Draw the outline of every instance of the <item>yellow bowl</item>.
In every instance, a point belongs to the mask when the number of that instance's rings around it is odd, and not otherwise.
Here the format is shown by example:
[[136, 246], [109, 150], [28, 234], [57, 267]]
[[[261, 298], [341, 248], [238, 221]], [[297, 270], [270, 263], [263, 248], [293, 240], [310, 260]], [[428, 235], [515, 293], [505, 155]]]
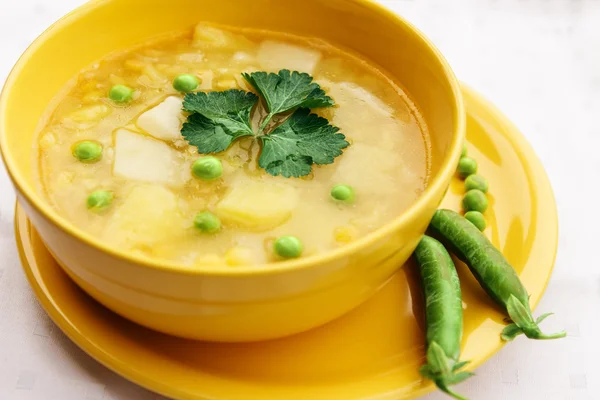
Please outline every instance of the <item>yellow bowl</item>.
[[[214, 1], [206, 0], [96, 0], [88, 3], [59, 21], [36, 40], [18, 62], [7, 81], [0, 99], [0, 145], [6, 166], [17, 191], [18, 200], [53, 255], [76, 283], [101, 303], [130, 320], [159, 331], [187, 338], [215, 341], [251, 341], [282, 337], [310, 329], [337, 318], [363, 302], [378, 290], [410, 256], [447, 190], [460, 156], [465, 130], [465, 114], [459, 84], [443, 57], [423, 35], [401, 18], [373, 2], [362, 0], [303, 0], [301, 6], [293, 0], [253, 0], [251, 8], [245, 0]], [[431, 140], [432, 179], [427, 189], [409, 210], [382, 228], [352, 244], [319, 256], [255, 267], [189, 269], [126, 253], [110, 247], [78, 229], [54, 211], [40, 193], [35, 177], [37, 162], [32, 151], [38, 126], [55, 95], [79, 70], [111, 52], [124, 49], [155, 35], [190, 27], [201, 20], [238, 26], [259, 28], [321, 38], [357, 53], [377, 64], [404, 86], [422, 112], [430, 130]]]

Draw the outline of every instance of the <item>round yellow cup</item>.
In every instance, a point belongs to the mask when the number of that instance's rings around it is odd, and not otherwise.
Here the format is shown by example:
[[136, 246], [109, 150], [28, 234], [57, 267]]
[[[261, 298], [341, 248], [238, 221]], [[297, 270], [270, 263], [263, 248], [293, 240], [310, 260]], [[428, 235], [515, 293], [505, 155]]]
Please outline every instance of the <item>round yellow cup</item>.
[[[17, 192], [18, 200], [55, 258], [76, 283], [97, 300], [120, 315], [149, 328], [187, 338], [214, 341], [251, 341], [277, 338], [308, 330], [337, 318], [362, 303], [379, 289], [410, 256], [447, 190], [460, 156], [465, 130], [465, 113], [458, 82], [443, 57], [423, 35], [401, 18], [373, 2], [362, 0], [252, 0], [232, 0], [217, 2], [209, 0], [99, 0], [90, 2], [62, 19], [38, 38], [21, 58], [8, 78], [0, 99], [0, 144], [4, 160]], [[113, 51], [125, 49], [153, 36], [190, 27], [200, 21], [279, 31], [320, 38], [357, 53], [379, 65], [408, 91], [427, 121], [432, 141], [431, 155], [433, 179], [418, 201], [406, 212], [379, 230], [338, 250], [297, 260], [251, 267], [191, 269], [130, 254], [110, 247], [78, 229], [58, 214], [41, 195], [35, 177], [37, 162], [34, 152], [36, 132], [46, 109], [56, 94], [79, 70]]]

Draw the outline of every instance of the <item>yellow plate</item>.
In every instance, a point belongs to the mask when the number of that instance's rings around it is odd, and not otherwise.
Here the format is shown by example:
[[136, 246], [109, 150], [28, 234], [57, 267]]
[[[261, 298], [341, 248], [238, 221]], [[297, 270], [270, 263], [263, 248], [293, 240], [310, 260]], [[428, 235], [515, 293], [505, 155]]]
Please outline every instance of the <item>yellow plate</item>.
[[[16, 220], [17, 236], [23, 267], [42, 305], [57, 325], [86, 352], [109, 368], [144, 387], [176, 399], [249, 400], [315, 400], [402, 399], [416, 397], [434, 389], [429, 382], [423, 382], [416, 371], [423, 361], [424, 342], [421, 294], [414, 267], [410, 265], [403, 269], [375, 296], [362, 306], [344, 317], [316, 330], [286, 339], [252, 344], [217, 344], [188, 341], [153, 332], [120, 318], [95, 302], [70, 281], [48, 253], [22, 210], [17, 206]], [[468, 88], [463, 88], [468, 115], [469, 154], [478, 160], [481, 172], [490, 182], [490, 208], [486, 215], [489, 225], [486, 233], [517, 269], [531, 296], [532, 306], [537, 304], [551, 275], [557, 246], [557, 215], [552, 191], [544, 171], [531, 148], [512, 124], [491, 105]], [[458, 265], [466, 306], [462, 359], [471, 361], [474, 369], [502, 347], [500, 335], [504, 316], [479, 287], [464, 265]], [[455, 179], [444, 202], [443, 207], [459, 209], [463, 186], [461, 180]]]

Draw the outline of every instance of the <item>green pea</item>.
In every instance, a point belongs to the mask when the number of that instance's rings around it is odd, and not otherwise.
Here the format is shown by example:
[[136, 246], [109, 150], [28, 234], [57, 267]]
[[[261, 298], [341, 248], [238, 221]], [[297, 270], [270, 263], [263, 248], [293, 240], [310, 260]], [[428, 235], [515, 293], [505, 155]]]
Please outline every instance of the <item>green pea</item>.
[[469, 157], [462, 157], [459, 162], [458, 167], [458, 172], [461, 177], [464, 178], [468, 177], [468, 176], [476, 173], [478, 168], [476, 160], [473, 159]]
[[220, 230], [221, 226], [220, 219], [215, 215], [207, 211], [198, 213], [194, 219], [194, 224], [195, 228], [204, 233], [214, 233]]
[[117, 103], [125, 103], [131, 100], [133, 96], [134, 90], [124, 85], [115, 85], [110, 89], [109, 94], [110, 99]]
[[196, 177], [203, 180], [207, 181], [211, 181], [219, 178], [223, 174], [223, 169], [221, 161], [215, 157], [207, 156], [196, 160], [192, 166], [192, 174]]
[[110, 206], [113, 200], [114, 196], [112, 192], [103, 190], [98, 190], [90, 194], [87, 199], [87, 205], [88, 209], [99, 210], [105, 209]]
[[468, 212], [469, 211], [478, 211], [483, 214], [488, 208], [488, 200], [484, 192], [474, 189], [467, 192], [463, 198], [462, 203], [463, 209]]
[[475, 189], [479, 190], [485, 193], [487, 193], [489, 186], [488, 182], [485, 178], [481, 176], [476, 174], [472, 174], [467, 177], [465, 181], [465, 188], [467, 191]]
[[484, 215], [478, 211], [469, 211], [465, 213], [464, 218], [471, 222], [474, 225], [481, 231], [483, 231], [486, 229], [487, 225]]
[[461, 157], [466, 157], [468, 153], [467, 145], [465, 144], [464, 143], [462, 150]]
[[96, 142], [92, 141], [81, 141], [74, 146], [72, 150], [73, 156], [78, 160], [85, 163], [91, 163], [96, 162], [100, 160], [102, 156], [103, 149], [102, 145]]
[[348, 203], [352, 203], [355, 198], [355, 191], [351, 186], [340, 184], [341, 185], [336, 185], [331, 189], [330, 193], [333, 199], [344, 202]]
[[295, 258], [300, 257], [303, 251], [303, 245], [301, 241], [297, 237], [293, 236], [282, 236], [275, 241], [274, 245], [274, 249], [277, 254], [281, 257], [286, 258]]
[[188, 74], [181, 74], [175, 78], [173, 82], [173, 86], [177, 91], [187, 93], [195, 90], [199, 87], [199, 82], [195, 75]]

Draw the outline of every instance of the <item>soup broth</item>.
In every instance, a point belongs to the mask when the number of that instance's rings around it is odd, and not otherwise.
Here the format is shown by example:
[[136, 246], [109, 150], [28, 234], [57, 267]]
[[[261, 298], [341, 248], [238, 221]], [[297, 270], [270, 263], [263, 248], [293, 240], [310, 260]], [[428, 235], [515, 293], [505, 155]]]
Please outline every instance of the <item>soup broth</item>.
[[[110, 245], [125, 251], [194, 267], [206, 265], [236, 266], [261, 264], [283, 259], [274, 249], [275, 240], [284, 236], [294, 236], [302, 243], [302, 257], [323, 253], [348, 244], [381, 227], [405, 211], [426, 188], [429, 173], [427, 129], [409, 96], [380, 70], [361, 59], [322, 41], [269, 32], [234, 29], [201, 24], [188, 32], [155, 39], [127, 51], [111, 55], [82, 71], [57, 98], [40, 133], [36, 153], [39, 160], [39, 179], [43, 193], [58, 213], [89, 234]], [[334, 107], [312, 109], [341, 130], [349, 144], [331, 165], [314, 165], [310, 174], [300, 178], [272, 176], [257, 164], [262, 147], [252, 136], [238, 139], [225, 151], [213, 155], [222, 163], [222, 174], [215, 180], [199, 180], [191, 172], [193, 162], [204, 156], [179, 133], [188, 115], [182, 111], [183, 94], [174, 89], [173, 80], [182, 73], [194, 76], [199, 84], [196, 91], [254, 90], [242, 76], [243, 72], [265, 71], [277, 73], [281, 68], [308, 73], [336, 103]], [[85, 163], [73, 155], [74, 148], [84, 140], [102, 146], [101, 158]], [[195, 217], [202, 212], [209, 212], [221, 222], [208, 232], [195, 226]], [[129, 101], [120, 103], [110, 99], [108, 94], [116, 84], [133, 89]], [[110, 206], [90, 208], [89, 195], [98, 190], [110, 193]], [[331, 191], [335, 185], [348, 185], [354, 192], [353, 201], [342, 201], [332, 198]], [[252, 123], [256, 130], [265, 117], [264, 104], [260, 104], [252, 111]]]

